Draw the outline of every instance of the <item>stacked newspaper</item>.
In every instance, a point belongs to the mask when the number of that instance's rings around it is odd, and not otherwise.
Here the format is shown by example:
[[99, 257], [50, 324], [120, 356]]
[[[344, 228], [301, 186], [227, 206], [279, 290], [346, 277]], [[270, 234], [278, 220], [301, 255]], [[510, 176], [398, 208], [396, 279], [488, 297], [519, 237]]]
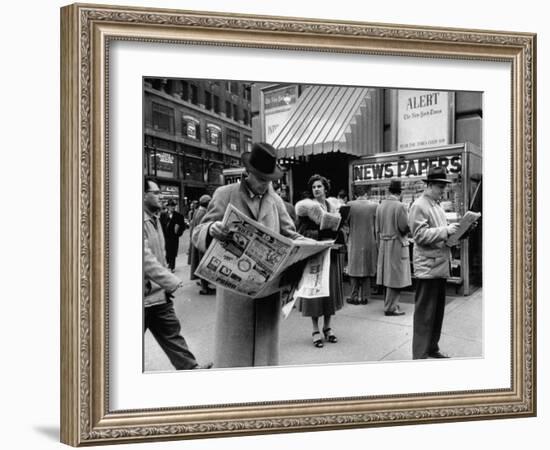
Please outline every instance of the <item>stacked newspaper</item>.
[[[269, 229], [243, 214], [230, 204], [222, 221], [230, 230], [230, 239], [224, 242], [213, 240], [200, 262], [194, 274], [224, 289], [253, 298], [261, 298], [281, 290], [287, 292], [287, 297], [292, 301], [295, 286], [288, 280], [300, 278], [286, 276], [285, 271], [299, 262], [328, 249], [333, 245], [333, 241], [317, 241], [305, 238], [293, 240]], [[319, 289], [311, 285], [320, 281], [324, 278], [308, 276], [302, 283], [302, 289], [308, 289], [309, 294]], [[311, 273], [311, 264], [310, 272], [304, 271], [304, 274]]]

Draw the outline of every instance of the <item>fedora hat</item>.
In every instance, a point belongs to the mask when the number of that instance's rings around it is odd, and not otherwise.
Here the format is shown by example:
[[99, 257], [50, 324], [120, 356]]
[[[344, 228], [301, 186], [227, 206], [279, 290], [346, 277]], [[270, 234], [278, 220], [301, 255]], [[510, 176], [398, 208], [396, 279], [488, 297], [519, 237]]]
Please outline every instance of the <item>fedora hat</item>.
[[444, 167], [433, 167], [429, 169], [428, 173], [427, 178], [423, 180], [427, 183], [429, 182], [446, 183], [451, 183], [451, 181], [447, 179], [447, 175], [446, 170]]
[[275, 180], [281, 178], [285, 172], [277, 163], [277, 151], [269, 144], [263, 142], [254, 144], [251, 151], [242, 154], [241, 159], [248, 172], [269, 180]]

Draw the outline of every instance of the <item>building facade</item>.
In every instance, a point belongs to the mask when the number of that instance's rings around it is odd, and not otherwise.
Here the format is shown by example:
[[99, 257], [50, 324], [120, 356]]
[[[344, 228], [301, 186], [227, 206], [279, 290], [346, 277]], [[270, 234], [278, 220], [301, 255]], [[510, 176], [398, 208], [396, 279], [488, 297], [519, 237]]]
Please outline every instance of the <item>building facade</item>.
[[215, 189], [223, 184], [223, 170], [241, 166], [240, 157], [243, 152], [250, 150], [252, 143], [251, 115], [250, 111], [251, 91], [250, 84], [232, 81], [185, 79], [145, 78], [143, 86], [143, 106], [144, 134], [143, 139], [144, 173], [158, 182], [164, 200], [173, 199], [177, 201], [180, 211], [185, 211], [191, 201], [196, 200], [203, 194], [212, 194]]

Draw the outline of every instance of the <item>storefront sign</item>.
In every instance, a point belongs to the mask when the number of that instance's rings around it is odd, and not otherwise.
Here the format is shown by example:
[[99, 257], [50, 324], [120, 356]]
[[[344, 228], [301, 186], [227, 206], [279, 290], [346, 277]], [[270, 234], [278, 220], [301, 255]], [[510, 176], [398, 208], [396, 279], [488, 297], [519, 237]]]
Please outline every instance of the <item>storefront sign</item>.
[[353, 166], [352, 173], [353, 182], [365, 182], [388, 179], [396, 177], [401, 178], [426, 177], [429, 168], [442, 166], [446, 168], [449, 174], [459, 174], [462, 170], [462, 164], [461, 155], [455, 155], [451, 156], [444, 156], [429, 158], [422, 158], [384, 162], [376, 162], [365, 164], [357, 164]]
[[199, 124], [199, 122], [196, 118], [189, 116], [184, 116], [183, 119], [184, 121], [184, 125], [186, 129], [186, 136], [191, 138], [193, 139], [197, 139], [197, 128]]
[[423, 148], [428, 148], [452, 143], [452, 124], [454, 120], [454, 94], [449, 92], [433, 91], [398, 90], [398, 138], [397, 147], [398, 151], [405, 151]]
[[206, 136], [207, 138], [207, 143], [208, 143], [212, 145], [219, 146], [220, 142], [221, 132], [221, 128], [215, 125], [211, 124], [207, 124], [207, 132]]
[[156, 171], [158, 176], [168, 176], [172, 177], [174, 173], [174, 162], [175, 158], [171, 153], [158, 152], [156, 154]]
[[272, 143], [276, 135], [278, 128], [285, 122], [297, 101], [298, 97], [298, 86], [287, 86], [280, 88], [262, 91], [263, 101], [263, 112], [264, 122], [265, 142]]

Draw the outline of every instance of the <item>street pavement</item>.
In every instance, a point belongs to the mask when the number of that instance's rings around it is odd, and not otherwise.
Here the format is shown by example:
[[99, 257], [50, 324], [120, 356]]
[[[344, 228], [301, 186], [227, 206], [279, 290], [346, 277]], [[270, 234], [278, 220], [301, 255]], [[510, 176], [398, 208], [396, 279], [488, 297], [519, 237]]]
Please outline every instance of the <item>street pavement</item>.
[[[332, 318], [331, 327], [338, 338], [338, 343], [325, 343], [323, 348], [315, 348], [312, 343], [311, 332], [311, 318], [302, 316], [298, 309], [293, 310], [287, 319], [281, 320], [280, 337], [280, 365], [328, 364], [349, 362], [407, 360], [412, 359], [412, 320], [414, 308], [413, 290], [402, 293], [401, 308], [406, 314], [402, 316], [384, 316], [382, 295], [371, 295], [368, 305], [346, 305]], [[174, 300], [174, 306], [182, 327], [182, 334], [201, 365], [214, 359], [215, 295], [203, 296], [199, 294], [200, 287], [190, 277], [186, 254], [189, 239], [187, 230], [180, 242], [180, 253], [177, 259], [176, 273], [185, 283], [184, 287], [179, 289]], [[482, 289], [478, 289], [470, 296], [457, 295], [449, 290], [440, 344], [441, 350], [454, 358], [483, 357], [482, 315]], [[148, 331], [144, 337], [144, 371], [169, 371], [174, 369], [152, 336]], [[349, 282], [345, 281], [344, 291], [347, 296], [350, 290]]]

